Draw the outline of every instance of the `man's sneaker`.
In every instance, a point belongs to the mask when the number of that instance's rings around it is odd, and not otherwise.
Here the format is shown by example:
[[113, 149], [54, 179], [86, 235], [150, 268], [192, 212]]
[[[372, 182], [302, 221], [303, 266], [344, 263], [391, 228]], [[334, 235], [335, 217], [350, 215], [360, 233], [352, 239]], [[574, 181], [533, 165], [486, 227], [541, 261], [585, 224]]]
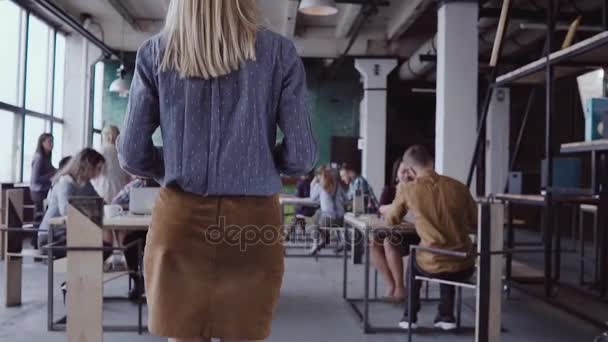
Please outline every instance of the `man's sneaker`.
[[[404, 316], [399, 323], [399, 327], [405, 330], [409, 330], [410, 328], [410, 324], [408, 321], [408, 317], [406, 316]], [[417, 323], [417, 319], [413, 319], [415, 320], [412, 320], [411, 327], [412, 329], [416, 329], [418, 327]]]
[[454, 317], [452, 316], [439, 316], [435, 318], [434, 323], [434, 327], [439, 328], [445, 331], [453, 330], [457, 328], [456, 321]]

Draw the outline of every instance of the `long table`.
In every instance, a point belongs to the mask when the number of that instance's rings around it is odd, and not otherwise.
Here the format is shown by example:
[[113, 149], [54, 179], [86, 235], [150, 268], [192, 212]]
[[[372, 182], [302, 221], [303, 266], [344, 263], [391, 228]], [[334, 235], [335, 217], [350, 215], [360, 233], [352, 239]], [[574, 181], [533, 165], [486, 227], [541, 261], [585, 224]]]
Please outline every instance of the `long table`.
[[[358, 253], [364, 253], [364, 294], [363, 298], [356, 298], [348, 297], [348, 259], [347, 248], [344, 248], [343, 255], [343, 297], [360, 320], [362, 327], [364, 333], [376, 333], [397, 332], [402, 333], [406, 331], [396, 327], [386, 327], [372, 326], [370, 322], [369, 307], [369, 303], [377, 300], [370, 299], [370, 249], [369, 251], [370, 234], [379, 232], [383, 230], [388, 231], [397, 231], [407, 235], [413, 235], [417, 234], [414, 224], [410, 222], [405, 222], [396, 226], [389, 226], [380, 218], [376, 214], [366, 215], [355, 215], [352, 213], [347, 213], [344, 218], [345, 224], [354, 230], [352, 245], [353, 245], [353, 256], [356, 261]], [[363, 302], [363, 311], [362, 313], [357, 304]]]
[[[104, 217], [100, 226], [70, 204], [68, 211], [68, 217], [53, 218], [50, 223], [52, 227], [65, 226], [67, 230], [67, 288], [67, 329], [68, 341], [82, 340], [91, 342], [103, 341], [103, 266], [101, 262], [103, 242], [102, 234], [103, 230], [141, 231], [148, 229], [152, 217], [148, 215], [123, 215], [112, 217]], [[52, 248], [49, 252], [49, 291], [48, 295], [49, 315], [49, 326], [53, 326], [53, 275]], [[134, 327], [120, 326], [107, 326], [104, 330], [115, 331], [134, 331]], [[138, 326], [142, 328], [141, 320]]]
[[[554, 283], [559, 283], [560, 277], [562, 248], [561, 243], [561, 231], [552, 225], [547, 225], [546, 230], [541, 232], [544, 251], [544, 274], [542, 281], [545, 287], [545, 295], [551, 298]], [[505, 203], [507, 213], [506, 228], [506, 245], [507, 249], [514, 249], [515, 245], [513, 218], [513, 205], [521, 205], [539, 208], [541, 211], [545, 211], [547, 207], [547, 200], [546, 196], [539, 194], [496, 194], [495, 197]], [[568, 205], [572, 206], [572, 212], [575, 218], [579, 204], [597, 204], [598, 200], [597, 196], [583, 195], [573, 195], [574, 192], [569, 192], [563, 193], [556, 190], [551, 197], [552, 204], [556, 206], [552, 213], [558, 215], [562, 205]], [[506, 254], [505, 261], [505, 280], [508, 286], [507, 294], [509, 295], [512, 281], [512, 254]], [[559, 220], [554, 220], [554, 224], [559, 224]], [[574, 229], [575, 222], [573, 220], [572, 224]]]
[[600, 237], [599, 236], [600, 256], [599, 260], [600, 262], [599, 268], [601, 272], [600, 277], [599, 289], [600, 297], [605, 297], [608, 292], [608, 207], [608, 139], [599, 139], [601, 140], [568, 143], [561, 145], [560, 152], [563, 154], [578, 154], [589, 153], [591, 156], [591, 192], [598, 197], [596, 204], [598, 208], [597, 212]]

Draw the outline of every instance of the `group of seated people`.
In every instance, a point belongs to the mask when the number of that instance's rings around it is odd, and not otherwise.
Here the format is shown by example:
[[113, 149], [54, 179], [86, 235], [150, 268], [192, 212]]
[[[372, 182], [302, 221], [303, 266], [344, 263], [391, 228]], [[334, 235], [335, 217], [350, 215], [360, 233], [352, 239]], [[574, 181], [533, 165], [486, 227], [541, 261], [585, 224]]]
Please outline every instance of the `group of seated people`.
[[[378, 202], [374, 193], [367, 180], [359, 174], [355, 167], [345, 163], [340, 169], [324, 165], [319, 167], [314, 174], [309, 174], [301, 177], [298, 181], [296, 187], [296, 197], [310, 198], [319, 204], [319, 209], [302, 206], [296, 207], [296, 215], [311, 217], [314, 223], [313, 245], [310, 251], [311, 255], [315, 255], [326, 246], [328, 240], [327, 231], [321, 228], [339, 227], [343, 226], [343, 220], [345, 212], [349, 207], [356, 193], [360, 192], [365, 200], [365, 207], [367, 212], [376, 212], [378, 207]], [[346, 245], [345, 238], [334, 252], [339, 253]]]
[[[409, 252], [409, 246], [414, 245], [467, 253], [468, 257], [460, 258], [421, 251], [417, 252], [413, 269], [408, 269], [406, 273], [456, 282], [468, 281], [474, 273], [475, 263], [473, 245], [469, 235], [477, 224], [477, 205], [468, 188], [459, 181], [436, 173], [432, 156], [423, 146], [417, 145], [408, 149], [394, 165], [392, 183], [384, 189], [379, 204], [375, 200], [373, 191], [365, 179], [348, 166], [340, 170], [340, 180], [335, 169], [321, 166], [310, 185], [310, 197], [319, 203], [320, 208], [314, 215], [314, 224], [320, 227], [342, 226], [345, 209], [355, 191], [360, 191], [369, 198], [367, 212], [377, 211], [389, 226], [395, 226], [402, 222], [406, 215], [411, 214], [416, 228], [416, 235], [402, 233], [395, 231], [375, 234], [370, 244], [370, 258], [387, 284], [386, 300], [406, 303], [403, 317], [398, 325], [404, 329], [416, 328], [420, 306], [420, 281], [414, 282], [413, 313], [408, 312], [403, 259]], [[441, 283], [438, 313], [434, 321], [434, 326], [446, 330], [456, 329], [454, 310], [455, 287]], [[298, 184], [298, 195], [305, 198], [305, 181], [303, 177]], [[323, 245], [325, 240], [322, 235], [315, 243], [312, 250], [315, 254]], [[297, 208], [299, 214], [304, 214], [301, 208]], [[412, 327], [408, 322], [411, 313]]]
[[[46, 199], [47, 207], [39, 227], [37, 242], [39, 248], [45, 253], [44, 246], [49, 244], [50, 219], [58, 217], [66, 216], [70, 197], [103, 197], [105, 204], [113, 204], [128, 207], [130, 192], [133, 188], [155, 186], [159, 186], [154, 181], [133, 177], [124, 172], [119, 166], [115, 143], [119, 130], [113, 125], [103, 131], [104, 143], [101, 153], [91, 148], [85, 148], [74, 156], [64, 158], [51, 179], [51, 186]], [[104, 247], [111, 247], [115, 245], [124, 246], [141, 239], [145, 245], [146, 231], [140, 231], [130, 232], [125, 234], [120, 232], [104, 231], [103, 240]], [[124, 259], [133, 280], [137, 280], [134, 271], [138, 269], [139, 260], [137, 248], [132, 247], [124, 250]], [[54, 246], [65, 246], [66, 232], [65, 227], [53, 228], [52, 242]], [[129, 298], [134, 300], [140, 297], [143, 290], [139, 281], [133, 281], [134, 286], [129, 294]], [[54, 257], [65, 257], [65, 251], [58, 250], [54, 252]], [[105, 250], [103, 259], [108, 262], [113, 253]]]

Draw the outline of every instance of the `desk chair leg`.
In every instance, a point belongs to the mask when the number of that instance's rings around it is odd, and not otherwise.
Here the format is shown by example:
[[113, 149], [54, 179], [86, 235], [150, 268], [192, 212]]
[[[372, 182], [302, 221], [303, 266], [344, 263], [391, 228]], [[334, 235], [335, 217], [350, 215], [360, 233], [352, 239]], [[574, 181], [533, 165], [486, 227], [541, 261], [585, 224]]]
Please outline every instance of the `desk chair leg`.
[[585, 260], [584, 231], [584, 220], [585, 212], [581, 210], [579, 214], [578, 221], [579, 239], [578, 243], [579, 259], [579, 285], [583, 286], [584, 282], [585, 264]]
[[[514, 242], [515, 238], [514, 234], [513, 217], [512, 206], [510, 202], [507, 202], [506, 208], [507, 214], [507, 249], [514, 249]], [[510, 298], [511, 290], [512, 267], [512, 263], [513, 255], [509, 252], [505, 257], [505, 274], [507, 289], [506, 294], [508, 299]]]
[[6, 236], [7, 232], [3, 232], [0, 232], [0, 258], [1, 260], [5, 260], [6, 256], [5, 254], [6, 250], [5, 246]]
[[143, 334], [143, 317], [142, 319], [143, 313], [143, 299], [144, 285], [142, 280], [143, 268], [143, 244], [141, 239], [138, 239], [137, 245], [138, 257], [137, 273], [137, 277], [136, 281], [138, 282], [137, 286], [139, 286], [138, 303], [138, 334], [141, 335]]
[[414, 261], [415, 257], [414, 253], [410, 248], [410, 256], [408, 259], [408, 263], [409, 263], [407, 275], [408, 283], [408, 296], [407, 300], [408, 310], [408, 342], [412, 342], [412, 323], [413, 311], [414, 303], [412, 299], [414, 295], [414, 284], [415, 280], [414, 269]]
[[562, 240], [561, 227], [559, 218], [559, 214], [562, 207], [558, 204], [555, 212], [554, 225], [555, 223], [554, 232], [554, 241], [555, 247], [554, 254], [554, 260], [553, 265], [554, 263], [553, 280], [557, 283], [559, 283], [561, 276], [561, 246]]
[[5, 260], [5, 307], [12, 307], [21, 305], [22, 301], [22, 258], [6, 255]]
[[577, 216], [579, 213], [579, 206], [575, 204], [572, 206], [571, 219], [572, 217], [571, 224], [571, 231], [570, 235], [571, 239], [572, 247], [573, 250], [576, 250], [577, 244], [577, 225], [578, 219], [577, 221]]
[[462, 303], [462, 289], [461, 287], [457, 287], [456, 296], [457, 304], [456, 323], [457, 329], [460, 329], [461, 327], [461, 323]]
[[600, 275], [599, 266], [599, 258], [600, 256], [598, 240], [600, 235], [599, 230], [597, 211], [593, 215], [593, 238], [594, 260], [595, 260], [594, 267], [594, 282], [596, 285], [599, 281], [599, 273]]
[[378, 273], [377, 269], [374, 269], [374, 299], [378, 299]]

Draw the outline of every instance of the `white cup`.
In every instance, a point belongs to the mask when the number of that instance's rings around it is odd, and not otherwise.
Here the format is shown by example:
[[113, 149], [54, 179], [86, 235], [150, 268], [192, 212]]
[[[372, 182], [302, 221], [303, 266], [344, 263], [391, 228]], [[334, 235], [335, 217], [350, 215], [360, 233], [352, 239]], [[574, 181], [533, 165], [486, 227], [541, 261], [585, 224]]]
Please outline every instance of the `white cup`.
[[122, 214], [123, 212], [123, 208], [119, 205], [105, 205], [104, 208], [104, 217], [108, 217], [109, 218], [118, 216]]

